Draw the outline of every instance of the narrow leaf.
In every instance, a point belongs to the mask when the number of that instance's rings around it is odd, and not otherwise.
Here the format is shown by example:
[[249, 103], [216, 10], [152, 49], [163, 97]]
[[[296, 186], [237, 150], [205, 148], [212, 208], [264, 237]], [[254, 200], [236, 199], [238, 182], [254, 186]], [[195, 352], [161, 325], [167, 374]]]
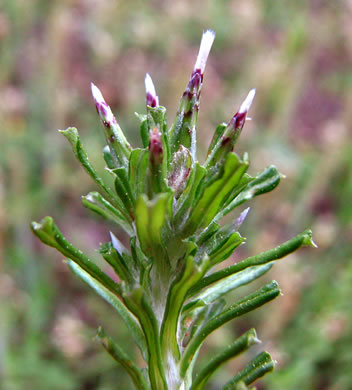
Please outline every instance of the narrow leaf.
[[[188, 219], [198, 192], [199, 187], [202, 180], [206, 174], [206, 169], [201, 166], [197, 161], [191, 171], [185, 189], [179, 198], [174, 209], [174, 214], [173, 225], [177, 230], [182, 231], [185, 223]], [[187, 237], [187, 234], [183, 234], [183, 237]]]
[[190, 390], [202, 390], [210, 378], [221, 366], [223, 364], [234, 357], [242, 353], [248, 349], [253, 345], [259, 342], [256, 334], [255, 329], [251, 329], [240, 337], [233, 343], [224, 350], [211, 359], [202, 369], [196, 377], [192, 385]]
[[87, 284], [100, 296], [114, 308], [119, 314], [128, 328], [134, 340], [138, 346], [146, 362], [148, 358], [145, 338], [139, 324], [134, 316], [118, 298], [107, 289], [99, 282], [93, 278], [85, 271], [79, 266], [71, 260], [67, 260], [68, 265], [74, 274]]
[[125, 168], [118, 168], [111, 171], [116, 175], [115, 186], [116, 192], [122, 202], [124, 206], [126, 211], [131, 218], [134, 219], [134, 214], [135, 198], [132, 191]]
[[281, 176], [276, 167], [270, 166], [256, 177], [254, 180], [250, 181], [246, 187], [216, 216], [216, 221], [220, 220], [224, 216], [243, 203], [257, 196], [273, 190], [280, 183]]
[[198, 203], [195, 207], [188, 221], [184, 230], [188, 235], [193, 234], [197, 229], [208, 226], [212, 221], [220, 209], [227, 197], [238, 183], [248, 167], [248, 162], [244, 161], [240, 161], [236, 154], [232, 153], [229, 153], [224, 164], [224, 168], [223, 173], [220, 178], [207, 187], [201, 197]]
[[177, 360], [180, 358], [180, 354], [177, 337], [179, 320], [179, 316], [184, 302], [187, 296], [188, 291], [191, 287], [195, 283], [203, 277], [208, 267], [209, 259], [204, 259], [201, 264], [197, 264], [192, 256], [186, 257], [184, 268], [177, 278], [172, 284], [169, 291], [160, 333], [162, 348], [165, 357], [170, 351]]
[[159, 333], [159, 325], [155, 313], [147, 299], [143, 290], [141, 287], [136, 287], [131, 290], [125, 291], [123, 293], [124, 301], [129, 309], [139, 320], [145, 335], [146, 342], [148, 347], [149, 355], [148, 365], [149, 369], [149, 377], [153, 389], [167, 390], [167, 386], [165, 377], [164, 366], [161, 354], [161, 347]]
[[223, 134], [227, 126], [227, 124], [226, 123], [222, 123], [217, 126], [210, 144], [208, 150], [207, 155], [209, 155], [212, 151], [214, 147], [218, 142], [220, 138]]
[[169, 207], [170, 198], [171, 194], [167, 193], [160, 194], [151, 201], [149, 201], [145, 195], [141, 195], [137, 200], [136, 207], [136, 225], [137, 233], [141, 247], [146, 256], [151, 257], [158, 261], [167, 261], [167, 255], [165, 251], [162, 236], [162, 229], [166, 223]]
[[90, 162], [86, 153], [82, 145], [77, 129], [73, 127], [70, 127], [65, 130], [59, 130], [59, 132], [65, 136], [70, 143], [73, 151], [76, 157], [82, 165], [86, 171], [95, 182], [112, 200], [116, 200], [116, 196], [108, 186], [106, 186], [102, 179], [99, 176], [97, 172]]
[[108, 168], [110, 169], [114, 169], [118, 167], [115, 164], [115, 163], [114, 159], [110, 150], [110, 147], [107, 145], [106, 145], [103, 150], [103, 153], [104, 159]]
[[135, 199], [140, 195], [147, 192], [147, 181], [146, 181], [148, 165], [148, 149], [134, 149], [131, 153], [129, 164], [129, 180]]
[[141, 371], [126, 353], [106, 334], [104, 330], [100, 327], [97, 333], [97, 337], [98, 339], [106, 350], [126, 371], [129, 375], [134, 384], [135, 388], [139, 390], [148, 390], [149, 387]]
[[123, 256], [118, 250], [114, 248], [111, 242], [101, 245], [100, 252], [105, 260], [110, 264], [113, 269], [120, 279], [128, 283], [133, 284], [134, 280], [134, 276], [132, 272], [133, 271], [131, 262], [126, 262]]
[[248, 385], [252, 383], [259, 378], [263, 376], [269, 372], [273, 371], [275, 364], [268, 352], [262, 352], [253, 360], [239, 373], [224, 386], [223, 389], [224, 390], [238, 389], [237, 385], [240, 381]]
[[249, 267], [266, 264], [272, 261], [280, 259], [297, 250], [302, 246], [316, 246], [312, 238], [312, 230], [306, 230], [297, 236], [274, 248], [254, 256], [252, 256], [224, 269], [214, 273], [204, 278], [196, 285], [191, 289], [190, 294], [193, 295], [209, 285], [226, 277], [241, 271]]
[[115, 208], [112, 204], [105, 199], [97, 192], [91, 192], [87, 195], [82, 197], [82, 202], [84, 206], [88, 208], [107, 219], [115, 223], [121, 227], [127, 234], [132, 235], [134, 233], [130, 218], [123, 208], [119, 209]]
[[191, 340], [184, 352], [180, 365], [181, 377], [186, 373], [187, 367], [191, 360], [195, 352], [201, 345], [208, 335], [232, 319], [245, 314], [255, 309], [276, 298], [280, 294], [280, 290], [276, 281], [272, 281], [259, 290], [226, 309], [226, 310], [210, 320], [202, 329], [202, 331], [197, 333]]
[[271, 269], [274, 264], [271, 263], [260, 266], [250, 267], [241, 272], [234, 274], [222, 279], [213, 285], [197, 296], [194, 300], [190, 302], [184, 307], [184, 312], [189, 310], [201, 306], [205, 306], [213, 302], [222, 297], [228, 293], [234, 290], [255, 280], [263, 275]]
[[40, 223], [32, 222], [31, 227], [34, 234], [45, 244], [55, 248], [65, 256], [69, 258], [76, 263], [91, 276], [102, 284], [113, 293], [120, 295], [121, 291], [120, 286], [107, 275], [86, 256], [81, 251], [77, 249], [69, 242], [66, 239], [56, 225], [51, 217], [45, 217]]

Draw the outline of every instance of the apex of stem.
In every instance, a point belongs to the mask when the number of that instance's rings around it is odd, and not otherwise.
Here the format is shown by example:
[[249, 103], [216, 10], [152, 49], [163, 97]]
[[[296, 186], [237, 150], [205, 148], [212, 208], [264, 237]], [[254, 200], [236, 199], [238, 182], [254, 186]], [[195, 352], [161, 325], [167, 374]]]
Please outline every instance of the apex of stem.
[[116, 122], [115, 118], [110, 108], [106, 102], [101, 92], [97, 86], [95, 84], [91, 83], [91, 91], [93, 98], [94, 99], [97, 111], [101, 119], [104, 123], [110, 124], [114, 122]]
[[194, 67], [194, 71], [198, 70], [199, 69], [201, 74], [205, 73], [204, 72], [205, 67], [211, 48], [215, 38], [215, 32], [209, 29], [204, 32], [203, 33], [200, 45], [200, 47], [197, 59]]
[[252, 89], [251, 89], [247, 96], [241, 105], [239, 110], [238, 111], [239, 114], [243, 114], [243, 113], [247, 114], [252, 103], [254, 99], [256, 93], [256, 89], [254, 88]]
[[156, 94], [155, 86], [154, 85], [151, 76], [148, 74], [150, 73], [146, 73], [145, 79], [146, 99], [146, 103], [148, 106], [155, 107], [159, 105], [159, 99], [157, 95]]

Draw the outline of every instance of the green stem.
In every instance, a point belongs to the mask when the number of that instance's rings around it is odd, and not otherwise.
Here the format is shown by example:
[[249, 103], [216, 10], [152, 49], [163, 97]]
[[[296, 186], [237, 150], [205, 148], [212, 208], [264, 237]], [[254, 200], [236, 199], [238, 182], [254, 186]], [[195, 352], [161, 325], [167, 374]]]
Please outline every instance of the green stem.
[[133, 290], [131, 294], [124, 294], [124, 301], [131, 312], [139, 319], [147, 344], [149, 352], [148, 369], [149, 367], [149, 376], [151, 384], [153, 390], [168, 390], [168, 389], [165, 377], [163, 361], [162, 361], [160, 340], [157, 320], [152, 309], [147, 301], [141, 288]]
[[183, 271], [180, 275], [174, 282], [170, 288], [168, 296], [163, 320], [160, 333], [161, 335], [161, 344], [164, 359], [170, 351], [177, 362], [180, 357], [180, 353], [177, 339], [177, 335], [179, 320], [179, 316], [188, 291], [193, 284], [203, 276], [208, 268], [209, 262], [207, 259], [198, 266], [192, 256], [188, 256]]

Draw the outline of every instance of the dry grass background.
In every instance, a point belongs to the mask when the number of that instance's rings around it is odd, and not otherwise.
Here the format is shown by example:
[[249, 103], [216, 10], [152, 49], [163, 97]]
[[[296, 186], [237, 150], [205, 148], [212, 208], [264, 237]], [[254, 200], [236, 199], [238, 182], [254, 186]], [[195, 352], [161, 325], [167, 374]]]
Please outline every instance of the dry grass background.
[[[285, 293], [279, 300], [214, 334], [207, 347], [210, 352], [226, 344], [244, 329], [255, 326], [264, 345], [278, 361], [277, 370], [258, 385], [258, 389], [273, 390], [346, 390], [352, 388], [352, 311], [350, 301], [352, 290], [352, 222], [352, 145], [351, 140], [352, 106], [352, 2], [348, 0], [275, 1], [269, 0], [142, 1], [74, 0], [3, 0], [0, 6], [0, 387], [5, 390], [31, 389], [88, 390], [131, 389], [131, 385], [114, 363], [92, 340], [96, 327], [101, 323], [131, 351], [127, 332], [113, 312], [85, 286], [71, 276], [57, 253], [41, 245], [31, 234], [28, 223], [50, 213], [70, 239], [100, 261], [95, 251], [98, 243], [108, 239], [108, 226], [82, 207], [80, 197], [95, 188], [72, 156], [69, 146], [56, 130], [71, 125], [78, 127], [83, 141], [95, 164], [102, 169], [103, 136], [89, 90], [91, 80], [99, 86], [132, 143], [139, 145], [139, 127], [133, 112], [144, 112], [144, 76], [147, 71], [152, 75], [161, 103], [167, 107], [171, 120], [193, 66], [202, 30], [212, 27], [217, 35], [206, 70], [200, 114], [198, 140], [204, 154], [216, 125], [229, 120], [250, 88], [257, 87], [257, 95], [238, 147], [238, 153], [249, 152], [253, 174], [273, 162], [287, 177], [273, 193], [254, 200], [251, 212], [242, 231], [248, 239], [231, 261], [270, 248], [311, 225], [319, 250], [303, 250], [277, 265], [268, 277], [277, 279]], [[215, 390], [250, 358], [248, 354], [221, 369], [209, 389]]]

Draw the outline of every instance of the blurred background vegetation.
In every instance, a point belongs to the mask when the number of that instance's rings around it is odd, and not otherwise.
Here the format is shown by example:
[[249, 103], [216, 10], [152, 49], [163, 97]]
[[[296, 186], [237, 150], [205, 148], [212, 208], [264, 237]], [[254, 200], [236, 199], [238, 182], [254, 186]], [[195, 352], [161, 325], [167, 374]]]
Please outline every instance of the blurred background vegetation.
[[[0, 374], [0, 388], [6, 390], [93, 390], [132, 389], [131, 385], [120, 369], [93, 339], [96, 327], [101, 323], [131, 352], [127, 331], [109, 307], [69, 272], [58, 253], [42, 245], [29, 231], [29, 222], [51, 214], [69, 239], [102, 264], [95, 250], [99, 243], [108, 240], [108, 229], [123, 238], [118, 230], [92, 215], [80, 204], [80, 197], [95, 188], [73, 157], [70, 147], [56, 129], [77, 126], [92, 161], [102, 170], [103, 135], [89, 90], [90, 80], [99, 86], [131, 142], [139, 146], [139, 124], [133, 113], [145, 111], [144, 76], [148, 70], [153, 78], [161, 103], [167, 107], [172, 118], [195, 61], [202, 30], [212, 28], [218, 33], [206, 69], [199, 124], [199, 144], [204, 154], [216, 125], [231, 118], [251, 87], [257, 87], [257, 95], [237, 150], [240, 154], [248, 150], [252, 163], [249, 173], [255, 173], [273, 162], [287, 177], [273, 193], [254, 200], [242, 232], [248, 242], [238, 250], [231, 261], [268, 249], [311, 226], [319, 249], [302, 250], [275, 266], [267, 278], [276, 278], [285, 295], [258, 312], [236, 321], [213, 335], [207, 347], [209, 353], [230, 342], [237, 335], [254, 325], [263, 343], [260, 348], [270, 350], [278, 363], [275, 373], [268, 376], [256, 387], [267, 390], [352, 389], [352, 202], [352, 109], [352, 2], [348, 0], [280, 0], [163, 0], [2, 0], [0, 4]], [[209, 389], [217, 389], [250, 359], [248, 353], [220, 370]]]

